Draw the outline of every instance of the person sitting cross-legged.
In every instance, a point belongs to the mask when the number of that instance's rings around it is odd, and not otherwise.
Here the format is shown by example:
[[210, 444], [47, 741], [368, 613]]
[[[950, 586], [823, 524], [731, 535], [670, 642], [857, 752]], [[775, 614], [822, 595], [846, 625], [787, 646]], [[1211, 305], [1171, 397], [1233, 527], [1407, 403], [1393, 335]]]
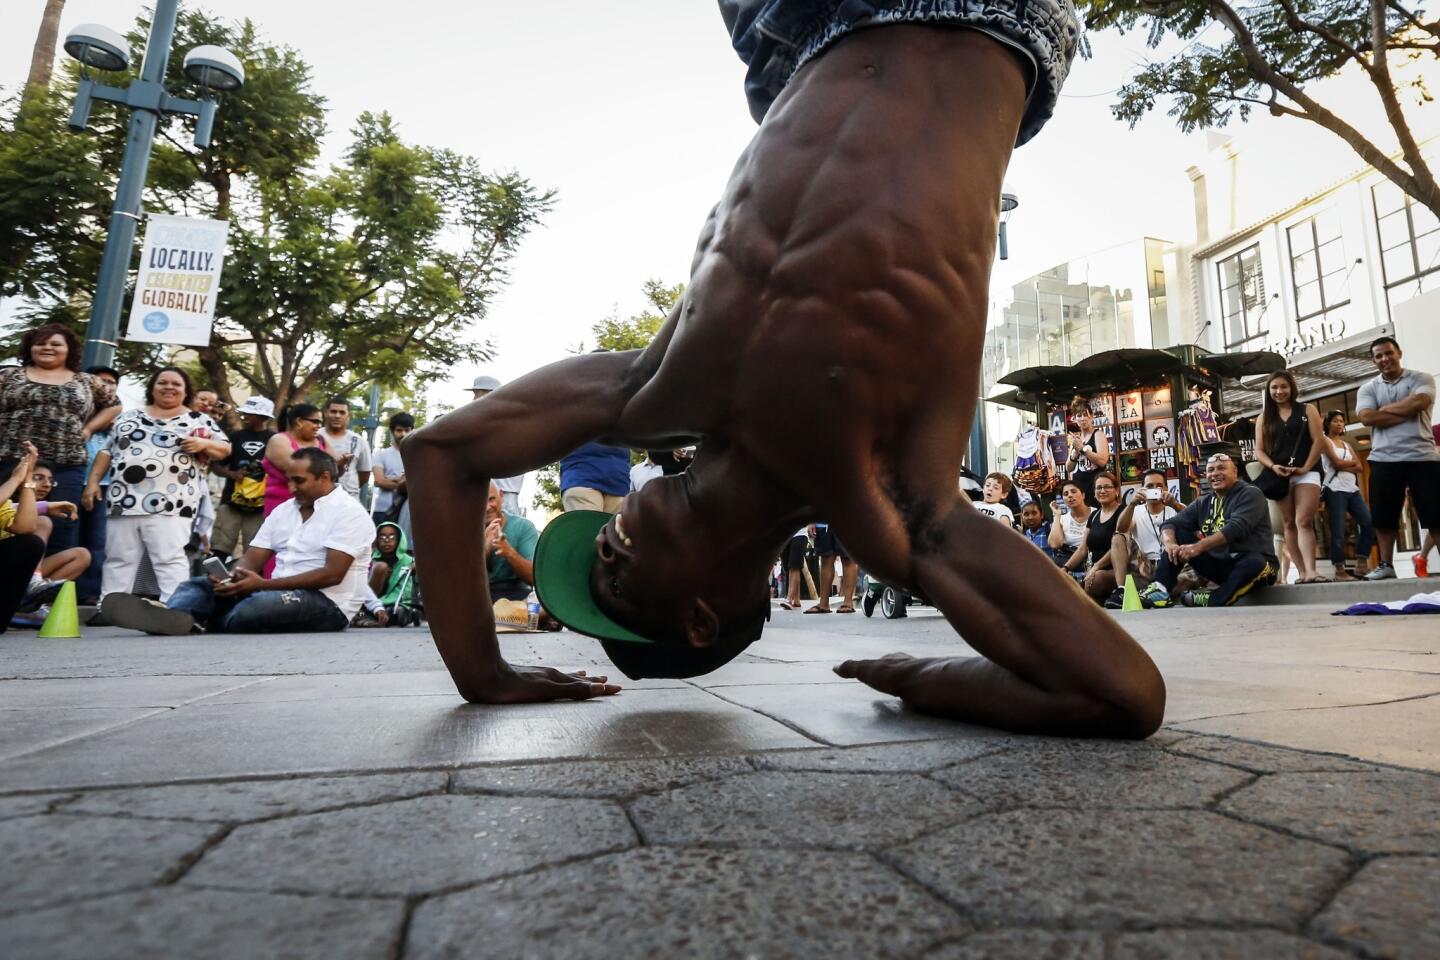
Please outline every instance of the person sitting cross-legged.
[[1144, 472], [1141, 494], [1131, 498], [1120, 515], [1112, 542], [1111, 561], [1117, 586], [1105, 603], [1106, 608], [1122, 609], [1125, 578], [1132, 575], [1141, 589], [1153, 579], [1156, 566], [1164, 550], [1161, 535], [1162, 525], [1176, 516], [1186, 506], [1169, 491], [1165, 472], [1152, 469]]
[[[129, 594], [112, 593], [102, 600], [102, 613], [111, 624], [157, 634], [183, 635], [200, 626], [214, 632], [243, 633], [324, 632], [342, 631], [361, 605], [375, 532], [365, 508], [339, 486], [338, 464], [329, 454], [313, 446], [296, 450], [290, 458], [288, 477], [293, 497], [282, 503], [267, 517], [229, 579], [199, 576], [182, 583], [163, 606]], [[268, 579], [259, 572], [274, 558], [273, 577]]]
[[1205, 469], [1211, 490], [1161, 526], [1162, 551], [1154, 572], [1154, 579], [1139, 596], [1145, 607], [1165, 607], [1173, 605], [1171, 595], [1186, 563], [1199, 575], [1219, 585], [1213, 590], [1186, 590], [1179, 598], [1185, 606], [1228, 606], [1253, 589], [1274, 583], [1279, 564], [1272, 552], [1273, 537], [1267, 501], [1258, 487], [1240, 480], [1236, 463], [1226, 453], [1211, 455]]
[[493, 600], [504, 599], [522, 601], [528, 597], [534, 585], [533, 559], [538, 538], [537, 528], [527, 519], [503, 510], [503, 496], [496, 483], [491, 481], [486, 510], [485, 548], [489, 588]]

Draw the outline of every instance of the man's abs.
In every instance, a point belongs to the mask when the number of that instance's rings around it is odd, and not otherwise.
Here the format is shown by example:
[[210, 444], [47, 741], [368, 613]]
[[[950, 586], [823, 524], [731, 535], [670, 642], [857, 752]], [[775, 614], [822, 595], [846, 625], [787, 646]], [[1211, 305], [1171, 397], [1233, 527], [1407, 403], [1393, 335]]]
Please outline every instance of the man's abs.
[[782, 413], [799, 393], [829, 403], [837, 396], [865, 404], [873, 415], [905, 417], [917, 402], [945, 402], [944, 392], [970, 390], [963, 371], [974, 366], [984, 322], [1000, 185], [1024, 102], [1025, 81], [1020, 62], [1005, 46], [975, 31], [904, 26], [872, 29], [850, 36], [798, 72], [737, 164], [696, 262], [685, 306], [661, 368], [646, 394], [699, 393], [712, 429]]

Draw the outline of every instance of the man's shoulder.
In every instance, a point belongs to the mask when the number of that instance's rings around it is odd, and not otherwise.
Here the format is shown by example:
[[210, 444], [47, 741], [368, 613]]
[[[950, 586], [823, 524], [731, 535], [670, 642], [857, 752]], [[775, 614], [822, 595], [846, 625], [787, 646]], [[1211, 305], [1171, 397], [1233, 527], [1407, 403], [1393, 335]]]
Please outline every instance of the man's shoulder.
[[334, 514], [337, 518], [349, 520], [357, 518], [362, 518], [368, 521], [371, 516], [363, 505], [352, 495], [344, 491], [338, 484], [334, 490], [323, 499], [328, 512]]
[[1406, 370], [1406, 376], [1411, 384], [1415, 388], [1428, 387], [1430, 392], [1433, 394], [1436, 387], [1436, 381], [1434, 375], [1418, 370]]
[[537, 530], [533, 522], [526, 518], [516, 514], [504, 512], [505, 519], [506, 537], [513, 539], [510, 530], [536, 532]]

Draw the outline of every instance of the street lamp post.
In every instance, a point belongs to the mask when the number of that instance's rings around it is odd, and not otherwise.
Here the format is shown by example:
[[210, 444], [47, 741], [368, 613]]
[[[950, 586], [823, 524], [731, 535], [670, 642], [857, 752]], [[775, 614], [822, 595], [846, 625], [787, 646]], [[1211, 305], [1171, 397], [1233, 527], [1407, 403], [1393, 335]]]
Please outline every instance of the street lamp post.
[[[985, 425], [986, 415], [985, 398], [981, 395], [976, 405], [968, 447], [967, 463], [971, 469], [983, 476], [988, 470], [988, 446]], [[1018, 196], [1002, 185], [999, 208], [998, 247], [998, 259], [1008, 260], [1008, 246], [1007, 225], [1010, 215], [1019, 205]]]
[[998, 253], [999, 259], [1004, 260], [1008, 259], [1008, 246], [1007, 225], [1010, 215], [1019, 205], [1018, 197], [1014, 194], [1009, 192], [1002, 192], [1000, 200], [1000, 217], [998, 239]]
[[[110, 71], [124, 70], [130, 61], [130, 50], [123, 36], [101, 25], [84, 24], [68, 32], [63, 49], [82, 64], [82, 77], [68, 125], [77, 132], [86, 128], [94, 99], [120, 104], [131, 109], [127, 140], [99, 272], [82, 361], [85, 366], [112, 364], [118, 338], [122, 303], [148, 169], [154, 135], [162, 114], [183, 114], [197, 117], [193, 144], [201, 150], [209, 146], [217, 104], [215, 99], [191, 100], [174, 97], [164, 88], [164, 78], [173, 40], [179, 0], [157, 0], [139, 78], [123, 89], [99, 83], [89, 77], [87, 67]], [[185, 56], [185, 74], [208, 91], [236, 90], [244, 81], [244, 68], [235, 56], [222, 48], [207, 45], [194, 48]]]

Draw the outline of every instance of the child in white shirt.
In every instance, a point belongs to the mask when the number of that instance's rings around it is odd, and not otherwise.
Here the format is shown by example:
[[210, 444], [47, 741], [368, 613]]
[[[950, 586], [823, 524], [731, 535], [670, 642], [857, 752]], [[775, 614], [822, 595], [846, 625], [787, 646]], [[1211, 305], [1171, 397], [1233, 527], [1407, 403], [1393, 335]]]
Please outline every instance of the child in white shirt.
[[1003, 474], [996, 472], [987, 475], [982, 488], [983, 501], [974, 505], [982, 513], [1001, 521], [1014, 528], [1014, 516], [1010, 508], [1001, 501], [1009, 494], [1012, 484], [1010, 478]]

